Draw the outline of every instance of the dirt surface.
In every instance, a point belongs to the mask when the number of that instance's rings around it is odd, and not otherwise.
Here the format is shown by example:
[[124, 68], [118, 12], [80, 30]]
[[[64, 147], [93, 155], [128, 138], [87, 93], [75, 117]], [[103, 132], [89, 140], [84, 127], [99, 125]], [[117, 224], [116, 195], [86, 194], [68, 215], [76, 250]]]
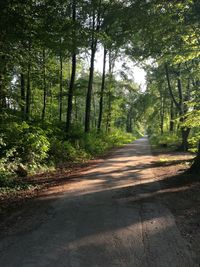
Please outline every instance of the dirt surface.
[[[166, 160], [160, 161], [159, 156], [151, 156], [150, 147], [145, 137], [131, 144], [116, 151], [108, 158], [89, 166], [80, 173], [73, 175], [70, 182], [65, 181], [55, 184], [47, 190], [39, 193], [39, 197], [27, 202], [17, 211], [6, 217], [1, 225], [0, 254], [0, 266], [67, 266], [76, 267], [81, 266], [85, 267], [102, 266], [167, 267], [194, 267], [199, 266], [199, 260], [187, 235], [187, 224], [182, 227], [183, 218], [188, 211], [190, 215], [194, 213], [193, 202], [187, 202], [187, 208], [183, 208], [183, 204], [179, 203], [186, 200], [182, 195], [187, 192], [187, 186], [191, 189], [196, 187], [196, 193], [199, 189], [196, 182], [192, 185], [188, 180], [181, 184], [179, 180], [171, 183], [168, 178], [177, 172], [176, 168], [169, 173], [169, 169], [165, 173], [163, 162], [170, 169], [174, 164], [166, 164]], [[173, 205], [172, 196], [175, 196], [177, 204]]]
[[164, 203], [166, 203], [175, 218], [176, 223], [180, 231], [182, 236], [187, 240], [187, 243], [195, 258], [195, 261], [200, 264], [200, 179], [199, 175], [192, 175], [185, 172], [187, 171], [189, 162], [194, 158], [194, 155], [188, 153], [174, 152], [166, 152], [154, 150], [154, 162], [155, 160], [153, 171], [155, 177], [160, 183], [162, 190], [160, 197]]

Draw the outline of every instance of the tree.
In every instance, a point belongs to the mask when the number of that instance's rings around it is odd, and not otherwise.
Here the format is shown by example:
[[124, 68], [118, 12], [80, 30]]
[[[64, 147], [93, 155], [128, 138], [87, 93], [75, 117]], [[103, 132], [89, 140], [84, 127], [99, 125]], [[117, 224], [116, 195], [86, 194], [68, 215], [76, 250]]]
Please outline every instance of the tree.
[[103, 104], [104, 95], [105, 87], [106, 67], [106, 62], [107, 50], [105, 46], [104, 49], [103, 64], [102, 79], [100, 95], [99, 108], [98, 127], [97, 125], [98, 132], [100, 131], [102, 122]]
[[[73, 49], [72, 56], [72, 67], [70, 83], [69, 87], [68, 96], [68, 105], [67, 112], [66, 127], [66, 131], [69, 132], [71, 123], [72, 111], [72, 104], [74, 92], [74, 87], [76, 72], [76, 48], [77, 50], [76, 45]], [[72, 20], [75, 27], [76, 19], [76, 0], [73, 0], [72, 5]], [[75, 40], [76, 33], [74, 29], [72, 32], [73, 36], [72, 38], [75, 42], [76, 44], [76, 38]]]
[[86, 100], [85, 119], [85, 131], [86, 133], [90, 131], [90, 119], [91, 105], [92, 93], [92, 89], [94, 73], [94, 66], [95, 56], [97, 48], [97, 44], [98, 40], [97, 37], [100, 30], [101, 22], [102, 11], [101, 0], [96, 3], [92, 4], [92, 8], [90, 16], [91, 16], [91, 26], [90, 24], [91, 30], [90, 50], [91, 55], [90, 56], [90, 61], [89, 78], [87, 92]]

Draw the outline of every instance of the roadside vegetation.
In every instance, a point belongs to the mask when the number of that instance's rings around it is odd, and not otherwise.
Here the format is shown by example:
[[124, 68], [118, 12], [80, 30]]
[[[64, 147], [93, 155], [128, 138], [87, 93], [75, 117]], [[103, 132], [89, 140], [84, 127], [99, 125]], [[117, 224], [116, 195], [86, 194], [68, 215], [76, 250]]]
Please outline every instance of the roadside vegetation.
[[[52, 169], [67, 162], [83, 162], [103, 153], [113, 147], [122, 145], [132, 141], [141, 136], [146, 132], [149, 136], [152, 144], [184, 151], [191, 151], [196, 157], [189, 171], [200, 172], [200, 78], [199, 43], [200, 37], [199, 24], [200, 4], [197, 0], [177, 1], [135, 1], [128, 3], [121, 1], [11, 1], [7, 0], [0, 3], [0, 144], [0, 190], [4, 192], [5, 188], [22, 189], [31, 186], [25, 182], [27, 176], [36, 172]], [[129, 61], [144, 68], [146, 72], [147, 89], [144, 91], [135, 83]], [[97, 53], [101, 54], [102, 71], [97, 70], [96, 61]], [[121, 69], [117, 71], [116, 66], [121, 61]]]
[[27, 183], [26, 178], [29, 175], [36, 173], [54, 170], [59, 166], [66, 163], [81, 163], [98, 156], [100, 156], [111, 148], [120, 146], [133, 141], [136, 139], [132, 134], [123, 132], [117, 129], [107, 134], [92, 132], [90, 134], [86, 134], [82, 131], [74, 132], [66, 137], [61, 129], [49, 126], [45, 129], [37, 125], [32, 125], [25, 122], [20, 123], [9, 123], [6, 132], [2, 133], [1, 144], [0, 178], [0, 191], [2, 192], [13, 190], [33, 189], [31, 185]]

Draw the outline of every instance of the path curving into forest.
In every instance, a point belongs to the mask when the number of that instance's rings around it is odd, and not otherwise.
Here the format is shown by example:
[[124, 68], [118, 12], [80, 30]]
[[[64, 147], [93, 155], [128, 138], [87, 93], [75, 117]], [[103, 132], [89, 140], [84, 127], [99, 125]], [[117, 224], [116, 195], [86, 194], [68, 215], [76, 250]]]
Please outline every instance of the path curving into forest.
[[78, 179], [67, 186], [64, 193], [37, 200], [41, 206], [46, 205], [45, 212], [41, 212], [40, 217], [36, 219], [33, 214], [31, 227], [27, 228], [21, 223], [18, 233], [5, 234], [0, 241], [0, 266], [8, 267], [43, 266], [90, 267], [110, 267], [114, 266], [141, 267], [195, 267], [185, 241], [182, 237], [171, 213], [161, 200], [154, 196], [160, 191], [160, 184], [153, 178], [152, 165], [153, 158], [151, 154], [148, 139], [144, 137], [118, 150], [109, 158], [85, 171]]

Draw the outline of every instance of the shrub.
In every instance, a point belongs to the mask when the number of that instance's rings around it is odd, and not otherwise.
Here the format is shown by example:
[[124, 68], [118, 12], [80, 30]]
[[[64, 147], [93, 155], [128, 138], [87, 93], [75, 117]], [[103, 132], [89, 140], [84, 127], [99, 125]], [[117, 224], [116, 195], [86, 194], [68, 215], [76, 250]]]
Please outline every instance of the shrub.
[[68, 141], [66, 141], [60, 140], [55, 137], [51, 139], [51, 145], [49, 153], [51, 159], [57, 163], [62, 162], [67, 162], [65, 161], [74, 162], [81, 161], [86, 159], [89, 157], [86, 152], [82, 149], [78, 148], [76, 148]]
[[192, 136], [192, 137], [188, 139], [189, 147], [190, 145], [189, 151], [195, 153], [197, 153], [198, 149], [198, 145], [200, 138], [200, 132], [198, 132], [193, 135], [195, 136]]
[[37, 165], [41, 164], [48, 156], [48, 152], [50, 144], [46, 135], [44, 131], [40, 127], [32, 126], [25, 122], [20, 123], [9, 123], [5, 128], [3, 133], [1, 133], [0, 144], [1, 151], [0, 156], [0, 170], [3, 171], [13, 172], [18, 164], [21, 163], [25, 164], [29, 169], [37, 168]]
[[180, 138], [175, 134], [167, 133], [165, 133], [161, 135], [157, 135], [155, 134], [151, 135], [150, 140], [151, 144], [155, 145], [164, 146], [162, 145], [171, 146], [178, 146], [180, 141]]
[[102, 132], [98, 134], [96, 132], [92, 132], [88, 134], [84, 134], [84, 135], [80, 141], [80, 145], [86, 152], [92, 156], [94, 156], [98, 154], [102, 154], [105, 151], [112, 147], [116, 146], [120, 146], [128, 143], [135, 140], [136, 138], [131, 134], [125, 133], [121, 131], [117, 130], [114, 131], [110, 133], [102, 133]]

